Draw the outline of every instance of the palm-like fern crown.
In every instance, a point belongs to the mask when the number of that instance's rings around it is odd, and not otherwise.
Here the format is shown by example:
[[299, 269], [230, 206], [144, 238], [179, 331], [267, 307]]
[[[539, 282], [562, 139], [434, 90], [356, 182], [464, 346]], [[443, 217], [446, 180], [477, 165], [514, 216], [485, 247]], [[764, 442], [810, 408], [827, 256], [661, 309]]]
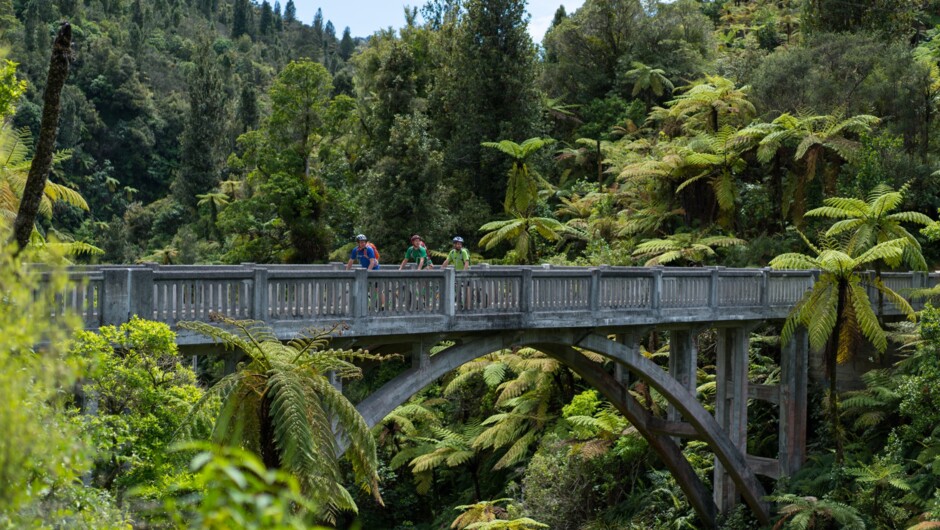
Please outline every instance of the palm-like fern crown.
[[[669, 103], [669, 116], [682, 122], [687, 132], [714, 132], [724, 125], [743, 124], [748, 122], [755, 113], [755, 108], [747, 99], [748, 86], [737, 88], [732, 80], [719, 76], [705, 76], [707, 77], [690, 86], [688, 90]], [[713, 117], [717, 117], [717, 123], [712, 122]]]
[[847, 416], [855, 418], [855, 428], [861, 431], [876, 428], [883, 425], [890, 415], [896, 412], [902, 396], [895, 381], [888, 370], [873, 370], [862, 375], [862, 379], [866, 386], [866, 389], [847, 392], [844, 399], [839, 402], [840, 407]]
[[[909, 303], [900, 295], [886, 286], [878, 278], [872, 281], [859, 273], [877, 261], [898, 259], [903, 253], [905, 243], [903, 239], [895, 239], [879, 243], [855, 256], [856, 249], [846, 247], [845, 242], [833, 237], [825, 238], [822, 247], [814, 245], [800, 232], [806, 244], [817, 254], [813, 256], [796, 253], [786, 253], [776, 257], [769, 264], [774, 269], [820, 269], [820, 278], [794, 308], [786, 320], [781, 336], [784, 342], [789, 341], [798, 326], [804, 326], [808, 331], [810, 344], [813, 349], [821, 350], [839, 325], [837, 360], [841, 363], [850, 359], [856, 350], [861, 337], [865, 338], [881, 352], [887, 348], [887, 338], [873, 309], [866, 289], [869, 285], [882, 293], [884, 297], [910, 319], [914, 320], [914, 313]], [[838, 313], [840, 296], [843, 300], [842, 314]]]
[[513, 162], [509, 172], [509, 179], [504, 206], [506, 212], [529, 212], [535, 204], [539, 187], [550, 187], [550, 185], [528, 166], [527, 159], [542, 148], [555, 142], [555, 139], [534, 137], [526, 140], [521, 144], [508, 140], [503, 140], [499, 142], [482, 142], [482, 146], [496, 149], [511, 157]]
[[342, 393], [331, 385], [327, 376], [330, 372], [342, 378], [361, 377], [361, 371], [354, 362], [363, 360], [384, 361], [391, 357], [374, 355], [362, 350], [342, 350], [326, 349], [337, 326], [329, 330], [309, 330], [284, 345], [263, 322], [233, 319], [213, 313], [210, 319], [220, 325], [198, 322], [181, 322], [177, 326], [209, 336], [228, 349], [238, 349], [248, 356], [248, 361], [234, 373], [221, 379], [194, 408], [194, 412], [212, 396], [221, 398], [222, 406], [213, 431], [214, 441], [245, 448], [262, 455], [269, 466], [274, 462], [297, 477], [305, 493], [326, 509], [323, 516], [331, 520], [339, 510], [356, 510], [351, 494], [342, 485], [338, 458], [337, 437], [348, 440], [346, 455], [361, 486], [380, 501], [375, 443], [364, 420]]
[[635, 61], [631, 63], [632, 69], [625, 73], [626, 79], [634, 82], [632, 93], [633, 98], [637, 96], [644, 90], [648, 90], [657, 96], [662, 96], [668, 90], [670, 93], [674, 88], [673, 83], [667, 78], [663, 69], [653, 68], [640, 62]]
[[794, 160], [805, 162], [807, 179], [811, 178], [825, 150], [833, 152], [842, 160], [849, 161], [853, 160], [859, 146], [859, 142], [847, 138], [846, 133], [860, 134], [869, 131], [881, 121], [876, 117], [869, 115], [858, 115], [847, 118], [844, 117], [844, 111], [839, 110], [835, 114], [802, 117], [792, 124], [786, 139], [798, 141], [794, 154]]
[[[15, 217], [24, 188], [31, 161], [28, 157], [32, 140], [28, 129], [13, 130], [7, 122], [0, 126], [0, 216], [11, 220]], [[85, 210], [89, 208], [83, 197], [73, 189], [48, 181], [39, 208], [40, 214], [48, 218], [52, 215], [53, 203], [62, 202]], [[53, 158], [53, 164], [58, 164], [68, 159], [71, 155], [71, 151], [58, 151]]]
[[777, 511], [782, 517], [774, 528], [784, 528], [783, 523], [787, 524], [786, 528], [811, 528], [822, 527], [830, 522], [835, 523], [840, 528], [846, 530], [863, 530], [865, 526], [864, 522], [855, 509], [847, 505], [826, 499], [818, 499], [814, 497], [803, 497], [792, 494], [786, 494], [769, 497], [768, 499], [784, 506]]
[[664, 238], [647, 240], [639, 244], [634, 251], [633, 256], [640, 258], [646, 258], [645, 266], [653, 266], [666, 264], [684, 260], [692, 264], [702, 264], [709, 258], [716, 255], [715, 248], [745, 245], [745, 240], [730, 236], [716, 235], [708, 236], [698, 232], [684, 232], [670, 235]]
[[483, 421], [481, 431], [472, 439], [472, 448], [477, 451], [506, 449], [493, 468], [500, 469], [514, 465], [525, 457], [530, 446], [538, 440], [538, 436], [549, 420], [549, 411], [556, 388], [554, 379], [558, 371], [565, 369], [559, 362], [534, 349], [524, 348], [517, 351], [505, 351], [486, 356], [464, 365], [453, 380], [445, 388], [445, 395], [453, 394], [479, 377], [490, 387], [496, 389], [496, 406], [502, 410]]
[[490, 501], [481, 501], [471, 505], [461, 505], [454, 508], [465, 512], [456, 518], [450, 528], [458, 530], [532, 530], [545, 528], [549, 526], [526, 517], [509, 520], [504, 517], [509, 516], [509, 511], [497, 504], [511, 501], [513, 499], [506, 498]]
[[907, 184], [897, 191], [886, 185], [879, 185], [874, 188], [866, 201], [854, 198], [837, 197], [825, 199], [824, 206], [809, 211], [805, 215], [809, 216], [824, 217], [837, 220], [826, 232], [826, 236], [839, 236], [846, 233], [851, 236], [845, 246], [851, 252], [860, 253], [871, 248], [878, 243], [896, 239], [902, 240], [904, 247], [901, 255], [885, 260], [887, 266], [896, 267], [903, 263], [917, 270], [926, 270], [927, 265], [921, 251], [921, 245], [911, 233], [903, 227], [901, 223], [912, 223], [926, 226], [934, 221], [927, 216], [915, 211], [894, 212], [902, 204], [904, 195], [908, 188]]
[[538, 235], [549, 241], [557, 241], [561, 239], [563, 234], [571, 230], [553, 217], [538, 217], [528, 216], [519, 212], [513, 212], [513, 218], [507, 220], [495, 221], [484, 224], [479, 230], [486, 233], [480, 240], [480, 245], [489, 250], [506, 241], [513, 243], [517, 261], [524, 263], [530, 263], [534, 256], [533, 236]]

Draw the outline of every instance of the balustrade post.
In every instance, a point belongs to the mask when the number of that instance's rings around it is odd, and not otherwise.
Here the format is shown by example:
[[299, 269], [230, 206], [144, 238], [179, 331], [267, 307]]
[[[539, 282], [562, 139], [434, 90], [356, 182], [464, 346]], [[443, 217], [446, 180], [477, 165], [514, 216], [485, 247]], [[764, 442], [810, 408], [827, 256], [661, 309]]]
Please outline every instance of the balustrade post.
[[360, 268], [354, 271], [354, 279], [350, 302], [352, 307], [352, 313], [354, 318], [363, 318], [368, 316], [368, 270]]
[[131, 269], [126, 267], [103, 267], [102, 272], [103, 276], [101, 302], [102, 325], [119, 325], [127, 321], [130, 314], [130, 307]]
[[591, 273], [589, 295], [589, 304], [591, 312], [596, 315], [592, 315], [595, 317], [600, 308], [600, 292], [601, 268], [592, 268], [590, 271]]
[[268, 270], [263, 267], [256, 267], [253, 269], [252, 304], [252, 319], [263, 321], [268, 321], [269, 311], [268, 286]]
[[531, 302], [533, 285], [532, 268], [524, 268], [521, 272], [519, 307], [519, 311], [524, 314], [530, 313], [531, 308]]
[[720, 270], [724, 267], [715, 267], [710, 270], [709, 293], [708, 304], [710, 309], [716, 310], [719, 305], [719, 278]]
[[448, 267], [444, 269], [442, 300], [442, 310], [444, 315], [448, 317], [454, 317], [456, 313], [456, 305], [455, 301], [456, 291], [455, 267]]
[[762, 308], [768, 306], [770, 302], [769, 291], [770, 267], [765, 267], [761, 269], [761, 280], [759, 296], [759, 304]]
[[652, 277], [651, 288], [652, 290], [650, 298], [651, 305], [651, 309], [656, 310], [661, 309], [663, 285], [663, 268], [658, 266], [653, 268], [652, 273]]
[[129, 304], [129, 317], [136, 316], [145, 319], [152, 319], [154, 316], [153, 295], [154, 291], [154, 268], [152, 267], [130, 269]]

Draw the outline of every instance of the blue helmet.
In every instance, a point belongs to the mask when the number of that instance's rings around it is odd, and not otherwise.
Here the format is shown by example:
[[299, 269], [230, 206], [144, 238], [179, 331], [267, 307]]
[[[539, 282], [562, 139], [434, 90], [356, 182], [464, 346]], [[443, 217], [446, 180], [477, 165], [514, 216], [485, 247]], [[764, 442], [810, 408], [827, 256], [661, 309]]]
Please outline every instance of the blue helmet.
[[455, 236], [452, 241], [455, 243], [463, 243], [464, 241], [462, 237], [458, 236]]
[[358, 234], [355, 239], [357, 240], [355, 241], [366, 241], [369, 239], [363, 234]]

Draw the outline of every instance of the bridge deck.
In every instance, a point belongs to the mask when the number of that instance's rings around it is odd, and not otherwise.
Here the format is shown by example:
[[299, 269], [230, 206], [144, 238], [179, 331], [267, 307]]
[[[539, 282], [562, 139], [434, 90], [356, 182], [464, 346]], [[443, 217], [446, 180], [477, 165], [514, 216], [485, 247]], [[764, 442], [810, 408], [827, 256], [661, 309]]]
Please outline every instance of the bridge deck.
[[[478, 267], [468, 271], [345, 271], [335, 265], [297, 266], [247, 264], [239, 266], [125, 266], [77, 267], [69, 271], [73, 282], [62, 296], [62, 308], [78, 312], [87, 328], [120, 323], [134, 315], [171, 324], [185, 320], [207, 320], [212, 311], [236, 318], [265, 320], [285, 339], [310, 326], [326, 327], [341, 321], [349, 325], [343, 336], [354, 337], [524, 329], [595, 328], [783, 319], [815, 281], [816, 271], [777, 271], [769, 269], [591, 267]], [[898, 291], [937, 285], [940, 275], [919, 273], [884, 273], [885, 284]], [[205, 344], [207, 338], [181, 331], [179, 344]]]

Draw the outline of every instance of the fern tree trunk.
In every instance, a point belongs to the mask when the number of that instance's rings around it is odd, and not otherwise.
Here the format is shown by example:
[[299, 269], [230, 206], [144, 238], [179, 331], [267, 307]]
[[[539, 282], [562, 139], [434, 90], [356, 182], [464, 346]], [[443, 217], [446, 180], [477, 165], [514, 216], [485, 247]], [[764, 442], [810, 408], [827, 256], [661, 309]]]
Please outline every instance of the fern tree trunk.
[[18, 212], [14, 222], [14, 238], [20, 251], [27, 246], [33, 229], [53, 160], [60, 113], [60, 95], [70, 70], [72, 33], [69, 22], [62, 22], [54, 42], [43, 100], [43, 109], [39, 137], [24, 189]]
[[275, 440], [275, 433], [271, 409], [271, 400], [268, 393], [265, 393], [259, 410], [260, 442], [261, 456], [263, 464], [269, 469], [279, 469], [281, 465], [280, 457]]
[[838, 354], [840, 347], [843, 322], [843, 316], [847, 302], [848, 292], [848, 282], [840, 279], [836, 319], [836, 324], [832, 338], [828, 343], [826, 360], [829, 383], [829, 413], [832, 432], [836, 447], [836, 463], [841, 464], [844, 459], [844, 454], [842, 430], [839, 414], [839, 407], [837, 385], [837, 376]]
[[773, 233], [783, 233], [785, 230], [786, 222], [784, 218], [783, 198], [783, 173], [784, 169], [780, 163], [780, 157], [776, 155], [773, 158], [771, 172], [770, 183], [772, 202], [772, 209], [774, 218], [771, 222]]
[[601, 145], [601, 141], [599, 137], [596, 141], [596, 157], [598, 185], [598, 193], [604, 193], [603, 160]]

